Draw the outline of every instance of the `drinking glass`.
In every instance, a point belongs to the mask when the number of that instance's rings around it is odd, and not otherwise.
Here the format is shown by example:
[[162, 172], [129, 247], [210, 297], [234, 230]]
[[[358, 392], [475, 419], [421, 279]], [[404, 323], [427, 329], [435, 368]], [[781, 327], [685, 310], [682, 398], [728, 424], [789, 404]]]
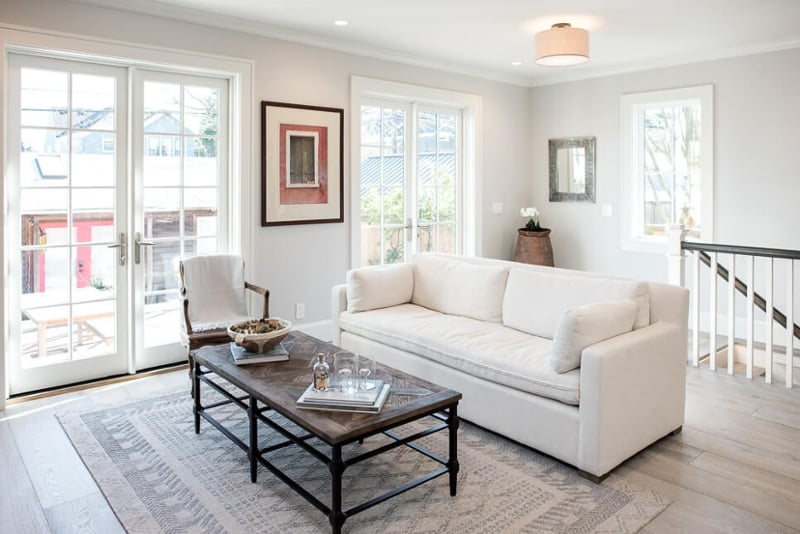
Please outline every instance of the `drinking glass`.
[[358, 355], [358, 366], [359, 388], [361, 390], [370, 390], [375, 388], [375, 383], [369, 380], [370, 377], [374, 377], [376, 365], [375, 360], [366, 357], [362, 355]]
[[334, 369], [337, 379], [337, 387], [344, 393], [351, 394], [355, 392], [355, 375], [357, 368], [357, 356], [350, 352], [342, 351], [334, 354]]

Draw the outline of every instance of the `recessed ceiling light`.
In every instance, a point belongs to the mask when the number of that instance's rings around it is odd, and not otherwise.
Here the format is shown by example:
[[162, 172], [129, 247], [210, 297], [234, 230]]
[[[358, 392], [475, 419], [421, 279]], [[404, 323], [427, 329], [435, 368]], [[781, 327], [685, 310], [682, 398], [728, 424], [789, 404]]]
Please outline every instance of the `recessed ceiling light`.
[[521, 61], [512, 61], [511, 64], [513, 66], [519, 66], [523, 65], [523, 62]]
[[339, 26], [347, 26], [349, 23], [349, 21], [340, 19], [341, 20], [336, 20], [334, 21], [334, 25]]

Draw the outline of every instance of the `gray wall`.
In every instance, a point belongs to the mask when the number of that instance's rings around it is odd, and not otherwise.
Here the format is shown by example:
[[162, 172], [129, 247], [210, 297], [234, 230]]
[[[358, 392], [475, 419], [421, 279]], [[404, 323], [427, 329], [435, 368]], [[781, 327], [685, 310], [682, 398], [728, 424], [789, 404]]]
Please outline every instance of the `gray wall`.
[[[654, 280], [666, 280], [666, 260], [660, 255], [622, 251], [620, 247], [621, 229], [621, 153], [620, 96], [624, 94], [708, 84], [714, 84], [715, 188], [714, 241], [718, 243], [800, 249], [800, 175], [798, 168], [800, 141], [800, 49], [789, 50], [533, 88], [530, 95], [532, 167], [534, 179], [534, 204], [540, 208], [544, 225], [551, 228], [555, 259], [558, 266]], [[547, 139], [571, 136], [597, 136], [597, 203], [549, 203], [548, 198]], [[602, 217], [601, 204], [613, 204], [613, 217]]]
[[[528, 125], [529, 89], [520, 87], [347, 54], [208, 27], [55, 0], [1, 0], [0, 22], [121, 41], [249, 59], [255, 63], [253, 111], [258, 112], [261, 99], [345, 108], [345, 142], [348, 147], [349, 123], [350, 75], [358, 75], [481, 95], [483, 108], [482, 153], [482, 223], [480, 229], [484, 256], [509, 259], [512, 255], [519, 220], [518, 211], [531, 198], [533, 185], [528, 178]], [[260, 213], [253, 213], [251, 224], [255, 231], [256, 256], [251, 264], [253, 281], [272, 289], [271, 314], [294, 318], [294, 302], [304, 302], [307, 306], [305, 323], [329, 319], [331, 286], [344, 281], [350, 258], [349, 180], [351, 172], [357, 172], [357, 165], [351, 165], [347, 147], [345, 153], [345, 224], [306, 225], [262, 228], [259, 222]], [[492, 215], [489, 210], [493, 201], [504, 202], [504, 215]], [[253, 193], [260, 192], [260, 168], [255, 168]], [[256, 131], [253, 138], [257, 144], [260, 134]]]

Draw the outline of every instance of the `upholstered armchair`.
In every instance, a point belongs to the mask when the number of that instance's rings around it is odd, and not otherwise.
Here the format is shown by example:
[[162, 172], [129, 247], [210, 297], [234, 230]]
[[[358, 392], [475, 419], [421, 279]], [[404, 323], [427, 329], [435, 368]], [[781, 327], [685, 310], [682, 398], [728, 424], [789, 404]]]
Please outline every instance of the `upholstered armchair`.
[[249, 319], [246, 302], [246, 290], [253, 291], [263, 297], [263, 308], [261, 317], [265, 318], [269, 317], [269, 291], [244, 280], [244, 261], [240, 255], [209, 255], [187, 258], [179, 263], [180, 284], [180, 296], [182, 301], [183, 319], [182, 341], [188, 352], [190, 378], [193, 367], [192, 351], [204, 346], [227, 343], [231, 340], [226, 332], [229, 325]]

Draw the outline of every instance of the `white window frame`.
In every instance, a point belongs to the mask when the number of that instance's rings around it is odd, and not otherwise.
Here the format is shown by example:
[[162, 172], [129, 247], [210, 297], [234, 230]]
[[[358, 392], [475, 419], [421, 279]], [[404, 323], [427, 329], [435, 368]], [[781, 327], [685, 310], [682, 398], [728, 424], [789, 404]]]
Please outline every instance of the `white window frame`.
[[638, 119], [640, 110], [647, 107], [663, 105], [672, 105], [688, 102], [699, 102], [701, 107], [701, 133], [700, 148], [702, 157], [701, 164], [701, 241], [708, 242], [713, 241], [714, 213], [714, 152], [713, 85], [707, 85], [622, 95], [621, 99], [622, 155], [622, 237], [621, 244], [622, 250], [666, 254], [668, 245], [668, 236], [646, 236], [640, 231], [643, 227], [644, 207], [642, 180], [640, 172], [642, 165], [641, 157], [642, 129]]
[[[481, 204], [480, 156], [481, 152], [481, 96], [357, 76], [351, 76], [350, 122], [351, 126], [351, 161], [349, 206], [351, 238], [351, 268], [359, 267], [361, 255], [360, 244], [360, 194], [361, 106], [377, 99], [385, 102], [415, 104], [426, 107], [457, 109], [462, 110], [462, 159], [460, 163], [462, 171], [462, 185], [459, 200], [462, 211], [461, 230], [463, 234], [461, 254], [468, 256], [481, 255], [481, 236], [478, 230], [481, 226], [481, 216], [478, 208]], [[409, 121], [416, 120], [415, 115], [407, 117]]]

